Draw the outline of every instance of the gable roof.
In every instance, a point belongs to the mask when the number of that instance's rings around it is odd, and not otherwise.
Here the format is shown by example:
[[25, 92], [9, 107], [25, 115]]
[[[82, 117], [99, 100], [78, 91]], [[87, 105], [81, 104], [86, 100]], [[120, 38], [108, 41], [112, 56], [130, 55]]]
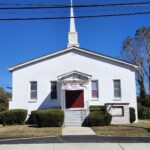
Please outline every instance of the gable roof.
[[125, 65], [133, 68], [134, 69], [138, 69], [138, 66], [134, 64], [130, 63], [126, 61], [125, 61], [112, 57], [96, 52], [82, 48], [77, 47], [73, 46], [71, 47], [69, 47], [65, 49], [52, 53], [51, 53], [47, 55], [42, 56], [28, 61], [14, 66], [8, 69], [10, 70], [8, 71], [12, 72], [26, 66], [34, 64], [47, 59], [51, 58], [64, 53], [67, 52], [74, 50], [88, 54], [99, 57], [100, 58], [106, 59], [120, 64], [124, 64]]

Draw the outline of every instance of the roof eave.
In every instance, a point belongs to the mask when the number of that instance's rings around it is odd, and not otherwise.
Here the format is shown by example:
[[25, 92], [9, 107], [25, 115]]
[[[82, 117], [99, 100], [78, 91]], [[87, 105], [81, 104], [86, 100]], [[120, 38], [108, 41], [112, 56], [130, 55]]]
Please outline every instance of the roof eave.
[[135, 69], [136, 70], [138, 70], [138, 66], [124, 61], [117, 59], [111, 57], [96, 53], [97, 52], [88, 51], [90, 50], [85, 50], [85, 49], [74, 46], [70, 47], [64, 49], [51, 54], [46, 55], [42, 57], [34, 59], [24, 63], [20, 64], [19, 64], [8, 69], [10, 72], [16, 71], [15, 70], [27, 65], [34, 63], [38, 61], [40, 61], [47, 58], [52, 57], [59, 54], [63, 53], [70, 50], [74, 48], [77, 50], [88, 53], [89, 54], [103, 58], [116, 62], [126, 65], [127, 65]]

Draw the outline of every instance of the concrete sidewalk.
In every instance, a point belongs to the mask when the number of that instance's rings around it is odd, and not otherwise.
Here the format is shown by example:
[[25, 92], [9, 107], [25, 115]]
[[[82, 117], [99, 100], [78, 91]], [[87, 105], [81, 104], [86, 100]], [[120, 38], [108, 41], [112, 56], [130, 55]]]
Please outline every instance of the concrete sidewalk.
[[46, 149], [51, 150], [94, 150], [112, 150], [149, 150], [150, 148], [150, 143], [142, 143], [138, 144], [136, 143], [132, 144], [126, 143], [75, 143], [77, 144], [71, 143], [60, 143], [58, 144], [29, 144], [21, 145], [23, 144], [15, 145], [0, 145], [0, 149], [3, 150], [35, 150], [42, 150]]
[[95, 135], [95, 133], [91, 128], [87, 127], [81, 127], [77, 126], [71, 127], [67, 126], [69, 127], [65, 126], [67, 127], [63, 127], [62, 130], [62, 134], [63, 136], [74, 135]]

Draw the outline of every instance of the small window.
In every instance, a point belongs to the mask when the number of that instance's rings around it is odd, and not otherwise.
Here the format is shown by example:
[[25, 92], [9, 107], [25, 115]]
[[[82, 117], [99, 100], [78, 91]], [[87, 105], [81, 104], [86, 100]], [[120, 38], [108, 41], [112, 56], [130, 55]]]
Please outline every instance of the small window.
[[120, 80], [114, 80], [114, 97], [117, 98], [121, 98], [121, 85]]
[[52, 81], [51, 84], [51, 99], [57, 99], [57, 82], [56, 81]]
[[36, 81], [32, 81], [30, 84], [30, 91], [31, 89], [30, 95], [30, 99], [37, 99], [37, 82]]
[[98, 81], [93, 81], [91, 82], [92, 84], [92, 98], [98, 98]]

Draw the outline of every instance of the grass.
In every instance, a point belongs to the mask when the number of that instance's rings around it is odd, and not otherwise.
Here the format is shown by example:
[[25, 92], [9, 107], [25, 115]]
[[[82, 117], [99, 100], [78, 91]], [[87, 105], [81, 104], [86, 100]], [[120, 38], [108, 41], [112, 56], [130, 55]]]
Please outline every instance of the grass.
[[108, 126], [96, 127], [92, 127], [92, 128], [98, 136], [150, 136], [150, 120], [141, 120], [137, 123], [136, 123], [125, 125], [112, 125]]
[[26, 125], [13, 125], [11, 126], [0, 126], [0, 137], [36, 137], [51, 136], [58, 136], [62, 134], [61, 127], [53, 127], [39, 128]]

